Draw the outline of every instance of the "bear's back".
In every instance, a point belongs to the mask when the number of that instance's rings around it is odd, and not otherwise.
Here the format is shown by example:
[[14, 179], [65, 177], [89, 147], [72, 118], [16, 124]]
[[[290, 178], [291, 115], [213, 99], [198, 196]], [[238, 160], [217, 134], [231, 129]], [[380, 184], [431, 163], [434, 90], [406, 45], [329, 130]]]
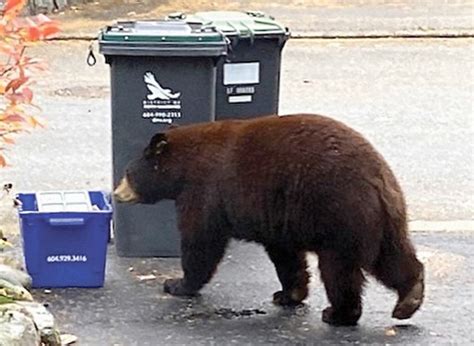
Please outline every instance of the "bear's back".
[[366, 175], [368, 170], [373, 172], [382, 169], [385, 164], [383, 159], [362, 135], [342, 123], [327, 117], [317, 115], [303, 114], [299, 115], [263, 117], [252, 121], [228, 123], [229, 131], [228, 140], [233, 152], [232, 157], [228, 159], [238, 171], [253, 170], [263, 172], [268, 171], [287, 175], [292, 174], [315, 178], [315, 174], [333, 174], [346, 170], [345, 175], [358, 172]]
[[300, 114], [285, 116], [268, 116], [247, 120], [229, 120], [179, 127], [168, 132], [173, 148], [171, 152], [185, 162], [190, 171], [205, 172], [215, 180], [221, 176], [255, 180], [260, 176], [274, 176], [283, 175], [311, 179], [337, 175], [338, 172], [344, 171], [345, 179], [349, 175], [359, 173], [372, 175], [387, 168], [385, 161], [362, 135], [340, 122], [324, 116], [309, 114]]

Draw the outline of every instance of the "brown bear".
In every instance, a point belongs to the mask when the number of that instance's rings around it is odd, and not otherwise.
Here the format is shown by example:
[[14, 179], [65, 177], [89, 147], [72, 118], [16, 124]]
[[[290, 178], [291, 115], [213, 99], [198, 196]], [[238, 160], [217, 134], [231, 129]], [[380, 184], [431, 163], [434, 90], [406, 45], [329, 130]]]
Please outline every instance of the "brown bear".
[[318, 254], [320, 273], [330, 304], [322, 313], [323, 321], [335, 325], [355, 325], [362, 314], [361, 298], [364, 282], [364, 272], [371, 274], [383, 284], [398, 293], [398, 301], [391, 316], [400, 319], [410, 318], [422, 303], [424, 295], [424, 270], [408, 237], [406, 207], [402, 191], [393, 173], [383, 158], [362, 135], [338, 121], [319, 115], [270, 116], [247, 120], [230, 120], [172, 128], [153, 137], [140, 158], [129, 164], [124, 177], [114, 193], [117, 201], [151, 204], [163, 199], [175, 199], [181, 238], [183, 278], [166, 280], [164, 290], [175, 296], [193, 296], [211, 279], [231, 237], [261, 243], [275, 266], [282, 289], [273, 295], [273, 302], [280, 305], [297, 305], [307, 297], [309, 276], [307, 270], [306, 251]]

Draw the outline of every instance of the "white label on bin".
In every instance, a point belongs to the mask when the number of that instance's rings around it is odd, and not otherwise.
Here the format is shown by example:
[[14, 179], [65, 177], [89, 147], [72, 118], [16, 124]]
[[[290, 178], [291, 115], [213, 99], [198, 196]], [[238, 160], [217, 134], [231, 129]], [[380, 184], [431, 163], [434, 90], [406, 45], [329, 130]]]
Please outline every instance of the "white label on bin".
[[144, 76], [144, 81], [147, 87], [148, 93], [143, 101], [143, 109], [142, 118], [148, 119], [153, 123], [164, 123], [171, 124], [174, 119], [181, 118], [181, 92], [173, 91], [172, 89], [164, 87], [158, 82], [156, 76], [151, 72], [146, 72]]
[[252, 95], [241, 95], [237, 96], [229, 96], [228, 98], [228, 102], [231, 103], [247, 103], [252, 102]]
[[46, 260], [48, 263], [65, 262], [87, 262], [87, 256], [85, 255], [49, 255], [51, 256], [47, 256]]
[[228, 63], [224, 65], [223, 76], [224, 74], [223, 83], [225, 85], [253, 84], [259, 84], [259, 62], [253, 62], [251, 63]]

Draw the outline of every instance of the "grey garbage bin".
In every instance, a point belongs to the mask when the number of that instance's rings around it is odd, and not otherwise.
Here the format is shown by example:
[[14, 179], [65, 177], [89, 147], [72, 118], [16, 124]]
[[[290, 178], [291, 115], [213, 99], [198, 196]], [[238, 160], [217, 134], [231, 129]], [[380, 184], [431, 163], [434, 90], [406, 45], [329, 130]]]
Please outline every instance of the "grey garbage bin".
[[259, 12], [211, 11], [207, 12], [200, 12], [190, 15], [179, 13], [169, 15], [168, 18], [172, 20], [182, 20], [188, 23], [199, 23], [210, 26], [214, 26], [224, 34], [231, 42], [230, 50], [225, 60], [219, 62], [217, 70], [216, 101], [216, 120], [230, 118], [247, 118], [278, 113], [281, 54], [282, 50], [289, 36], [289, 30], [277, 22], [271, 17]]
[[[215, 86], [216, 62], [227, 52], [227, 42], [223, 35], [211, 27], [180, 22], [160, 21], [138, 21], [136, 22], [119, 22], [102, 30], [99, 40], [99, 48], [110, 67], [111, 89], [113, 171], [114, 186], [117, 185], [127, 163], [138, 156], [147, 144], [153, 134], [164, 130], [171, 124], [184, 124], [213, 121], [215, 117]], [[127, 257], [180, 256], [179, 236], [176, 225], [175, 203], [171, 201], [164, 201], [152, 206], [119, 204], [114, 205], [114, 234], [118, 255]]]

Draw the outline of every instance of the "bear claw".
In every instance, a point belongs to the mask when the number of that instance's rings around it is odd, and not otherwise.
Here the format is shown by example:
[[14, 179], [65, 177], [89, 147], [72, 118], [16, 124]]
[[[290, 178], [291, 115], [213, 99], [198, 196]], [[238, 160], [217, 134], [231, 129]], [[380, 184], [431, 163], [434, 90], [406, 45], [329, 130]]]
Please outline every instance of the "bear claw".
[[164, 283], [164, 292], [168, 293], [175, 296], [196, 296], [197, 292], [185, 288], [183, 283], [183, 279], [166, 279]]

